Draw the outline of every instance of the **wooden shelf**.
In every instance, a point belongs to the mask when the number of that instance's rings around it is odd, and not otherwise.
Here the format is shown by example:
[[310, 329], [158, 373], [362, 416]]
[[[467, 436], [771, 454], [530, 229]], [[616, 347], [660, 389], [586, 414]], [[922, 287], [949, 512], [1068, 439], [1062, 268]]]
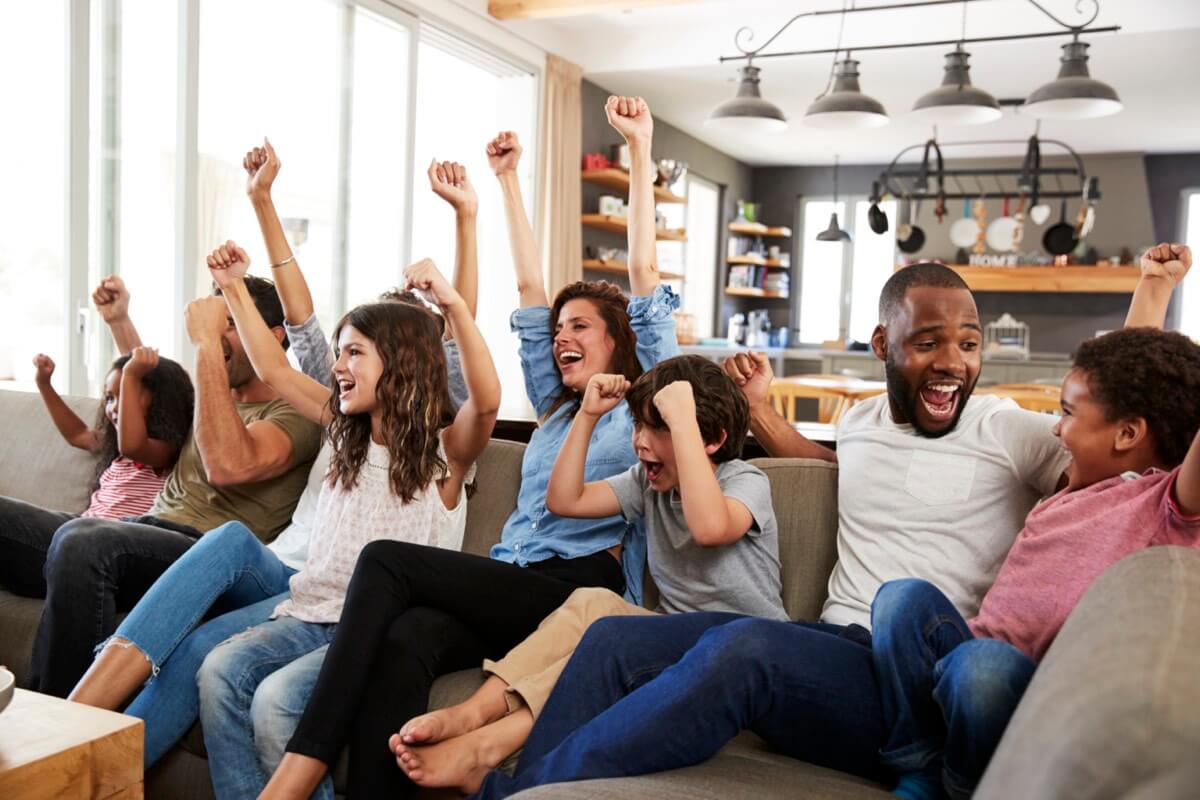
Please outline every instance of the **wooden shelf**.
[[1011, 267], [988, 267], [947, 264], [958, 273], [972, 290], [981, 292], [1086, 293], [1133, 293], [1140, 277], [1140, 269], [1136, 266], [1071, 266], [1063, 267], [1032, 265], [1022, 265]]
[[755, 236], [769, 236], [785, 238], [791, 237], [792, 233], [791, 229], [787, 227], [770, 227], [760, 223], [733, 222], [729, 224], [729, 232], [736, 234]]
[[787, 299], [789, 294], [779, 292], [747, 287], [725, 287], [725, 294], [730, 296], [750, 297], [772, 299]]
[[[627, 220], [622, 217], [615, 217], [597, 214], [582, 214], [581, 219], [582, 224], [589, 227], [616, 233], [626, 234], [628, 230]], [[656, 234], [656, 239], [662, 241], [686, 241], [686, 231], [682, 229], [657, 229]]]
[[[617, 168], [608, 168], [606, 169], [586, 170], [582, 172], [582, 180], [600, 185], [613, 190], [628, 193], [630, 185], [629, 174], [624, 170]], [[686, 204], [686, 198], [673, 194], [665, 186], [654, 185], [654, 195], [656, 202], [663, 203]]]
[[[582, 263], [583, 269], [614, 274], [627, 275], [628, 271], [627, 263], [623, 261], [606, 261], [598, 259], [584, 259]], [[666, 280], [683, 280], [685, 276], [681, 274], [671, 272], [661, 271], [659, 273], [661, 279]]]
[[782, 264], [781, 260], [775, 259], [765, 259], [759, 256], [751, 254], [736, 256], [731, 256], [727, 258], [727, 263], [731, 265], [744, 265], [763, 266], [771, 268], [788, 269], [789, 267]]

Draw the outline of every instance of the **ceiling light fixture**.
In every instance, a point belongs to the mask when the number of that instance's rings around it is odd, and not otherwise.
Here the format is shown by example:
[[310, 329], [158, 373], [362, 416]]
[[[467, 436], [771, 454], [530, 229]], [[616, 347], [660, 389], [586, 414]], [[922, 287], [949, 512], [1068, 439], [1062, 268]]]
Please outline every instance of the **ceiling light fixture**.
[[936, 124], [980, 124], [1000, 119], [1002, 115], [998, 102], [991, 94], [972, 85], [969, 76], [969, 54], [960, 46], [946, 55], [942, 85], [920, 97], [913, 106], [913, 114], [924, 122]]
[[1119, 112], [1123, 106], [1115, 90], [1104, 82], [1091, 78], [1087, 65], [1089, 44], [1079, 41], [1077, 32], [1074, 40], [1062, 46], [1061, 66], [1057, 78], [1034, 91], [1020, 108], [1023, 112], [1039, 118], [1056, 119], [1087, 119], [1107, 116]]
[[762, 98], [759, 86], [759, 68], [752, 65], [752, 61], [748, 61], [746, 65], [739, 69], [740, 80], [735, 97], [722, 103], [714, 109], [705, 121], [705, 126], [721, 129], [727, 129], [733, 132], [778, 132], [787, 128], [787, 119], [781, 109], [772, 103]]
[[804, 119], [805, 123], [816, 127], [842, 129], [859, 129], [879, 127], [888, 123], [889, 119], [882, 104], [861, 92], [859, 84], [858, 62], [847, 55], [846, 59], [836, 62], [832, 89], [818, 97], [807, 109]]
[[840, 228], [837, 211], [838, 193], [838, 176], [839, 158], [836, 154], [833, 173], [834, 193], [833, 201], [835, 209], [832, 213], [827, 229], [817, 234], [816, 240], [824, 242], [847, 242], [852, 240], [848, 232]]

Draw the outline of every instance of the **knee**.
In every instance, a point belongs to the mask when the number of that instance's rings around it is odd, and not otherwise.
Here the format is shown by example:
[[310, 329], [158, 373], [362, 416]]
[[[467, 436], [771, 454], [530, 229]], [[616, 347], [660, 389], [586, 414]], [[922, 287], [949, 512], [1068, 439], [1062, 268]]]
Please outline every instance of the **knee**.
[[584, 659], [600, 659], [610, 657], [613, 653], [620, 652], [620, 645], [629, 638], [625, 626], [630, 620], [619, 617], [604, 617], [593, 622], [586, 630], [576, 649], [576, 653], [586, 653], [590, 655], [580, 655]]
[[281, 757], [303, 713], [306, 699], [286, 676], [287, 671], [283, 670], [272, 674], [262, 681], [255, 692], [250, 707], [250, 713], [256, 746], [262, 757]]
[[574, 590], [563, 605], [563, 609], [568, 609], [582, 616], [595, 618], [603, 617], [616, 612], [625, 606], [625, 601], [619, 596], [607, 589], [595, 587], [585, 587]]
[[215, 548], [218, 553], [231, 556], [249, 551], [257, 551], [262, 545], [252, 531], [241, 522], [230, 521], [206, 533], [196, 544], [195, 548]]
[[196, 674], [196, 682], [199, 693], [201, 708], [214, 707], [221, 704], [236, 692], [239, 681], [238, 676], [238, 660], [234, 640], [227, 640], [210, 651], [204, 658]]
[[871, 616], [872, 634], [876, 637], [903, 621], [922, 611], [933, 597], [941, 592], [926, 580], [911, 578], [904, 578], [885, 582], [878, 590], [871, 606]]
[[944, 709], [953, 706], [955, 711], [976, 718], [998, 718], [1006, 720], [1015, 709], [1033, 675], [1035, 664], [1030, 658], [1006, 642], [992, 639], [976, 639], [964, 643], [936, 664], [935, 696]]
[[760, 618], [746, 617], [710, 628], [700, 637], [695, 648], [713, 667], [729, 674], [745, 674], [768, 663], [775, 646], [780, 625], [790, 624]]
[[63, 524], [57, 529], [48, 548], [46, 566], [47, 577], [60, 572], [84, 566], [90, 567], [96, 563], [97, 556], [105, 547], [107, 537], [104, 535], [110, 521], [92, 518], [78, 518]]

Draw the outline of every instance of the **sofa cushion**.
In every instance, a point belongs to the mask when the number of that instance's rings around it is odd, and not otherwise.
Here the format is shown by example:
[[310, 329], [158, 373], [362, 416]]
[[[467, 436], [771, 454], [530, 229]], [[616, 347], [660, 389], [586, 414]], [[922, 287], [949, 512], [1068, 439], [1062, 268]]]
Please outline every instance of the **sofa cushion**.
[[6, 666], [16, 676], [17, 686], [25, 685], [34, 636], [41, 617], [43, 603], [41, 599], [23, 598], [0, 588], [0, 665]]
[[462, 551], [487, 556], [493, 544], [499, 543], [501, 532], [506, 521], [515, 508], [520, 483], [521, 467], [525, 447], [522, 443], [491, 439], [477, 461], [476, 487], [469, 496], [465, 534]]
[[[89, 489], [97, 461], [90, 453], [68, 445], [55, 428], [38, 393], [0, 391], [0, 474], [0, 495], [14, 498], [49, 509], [80, 513], [87, 509], [90, 496]], [[99, 400], [92, 398], [63, 396], [66, 403], [89, 426], [94, 421]]]

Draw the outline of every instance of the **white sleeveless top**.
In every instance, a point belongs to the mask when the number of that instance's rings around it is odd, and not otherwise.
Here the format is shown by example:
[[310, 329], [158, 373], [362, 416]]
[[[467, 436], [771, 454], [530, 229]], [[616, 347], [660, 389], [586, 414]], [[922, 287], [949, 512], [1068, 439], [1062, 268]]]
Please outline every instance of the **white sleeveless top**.
[[[289, 616], [311, 623], [336, 623], [341, 614], [349, 581], [361, 550], [373, 540], [393, 540], [457, 550], [461, 549], [465, 531], [466, 510], [465, 489], [461, 491], [454, 509], [447, 509], [440, 496], [436, 481], [432, 482], [407, 503], [392, 493], [388, 477], [390, 458], [386, 447], [371, 442], [355, 487], [349, 491], [323, 482], [313, 523], [313, 530], [305, 567], [289, 579], [290, 597], [275, 608], [272, 617]], [[463, 485], [473, 479], [475, 470], [473, 465]]]

